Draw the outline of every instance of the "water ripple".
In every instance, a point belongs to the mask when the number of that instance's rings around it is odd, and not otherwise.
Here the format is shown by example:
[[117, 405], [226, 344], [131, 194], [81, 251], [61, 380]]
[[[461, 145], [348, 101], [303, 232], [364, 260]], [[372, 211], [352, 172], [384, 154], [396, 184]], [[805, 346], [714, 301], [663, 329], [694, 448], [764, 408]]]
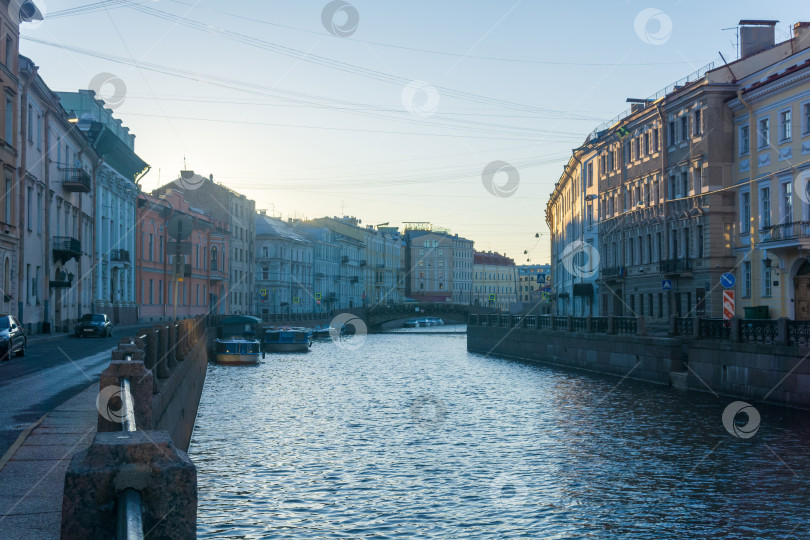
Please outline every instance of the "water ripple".
[[806, 413], [756, 405], [763, 419], [757, 436], [746, 440], [730, 437], [721, 424], [722, 411], [731, 400], [628, 381], [566, 371], [466, 353], [464, 336], [371, 335], [361, 349], [352, 352], [326, 343], [317, 344], [309, 354], [268, 357], [261, 366], [245, 369], [210, 365], [189, 455], [197, 463], [199, 488], [198, 533], [201, 538], [389, 538], [422, 537], [463, 538], [806, 538], [810, 429]]

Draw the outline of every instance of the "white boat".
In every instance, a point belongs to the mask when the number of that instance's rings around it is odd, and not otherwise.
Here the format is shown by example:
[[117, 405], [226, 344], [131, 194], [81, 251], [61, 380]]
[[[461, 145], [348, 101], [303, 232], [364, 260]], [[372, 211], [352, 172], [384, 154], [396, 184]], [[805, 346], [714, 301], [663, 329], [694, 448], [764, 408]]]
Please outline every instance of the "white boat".
[[410, 319], [406, 320], [403, 326], [406, 328], [416, 328], [420, 327], [420, 322], [416, 319]]
[[235, 337], [220, 339], [215, 339], [215, 353], [217, 363], [228, 365], [246, 365], [257, 364], [263, 355], [259, 341], [254, 339], [250, 339], [246, 336], [241, 338]]
[[418, 321], [421, 327], [428, 327], [433, 325], [433, 324], [430, 319], [431, 318], [420, 318], [422, 319], [418, 319]]
[[442, 326], [445, 324], [442, 318], [432, 317], [430, 319], [432, 325], [437, 326]]

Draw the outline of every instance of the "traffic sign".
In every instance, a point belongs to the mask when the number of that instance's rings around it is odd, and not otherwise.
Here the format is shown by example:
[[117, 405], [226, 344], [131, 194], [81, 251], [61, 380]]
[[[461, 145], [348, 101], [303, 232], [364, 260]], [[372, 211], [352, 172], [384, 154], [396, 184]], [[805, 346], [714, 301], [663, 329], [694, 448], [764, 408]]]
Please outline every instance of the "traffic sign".
[[293, 299], [293, 303], [297, 304], [299, 303], [299, 299], [298, 297], [294, 297]]
[[495, 299], [495, 294], [490, 294], [489, 297], [490, 300], [494, 301]]
[[316, 300], [316, 304], [319, 305], [321, 305], [321, 300]]
[[315, 293], [315, 298], [316, 300], [320, 300], [322, 296], [321, 297], [321, 293]]
[[723, 290], [723, 319], [730, 320], [735, 314], [735, 292], [731, 290]]
[[184, 240], [190, 236], [192, 232], [193, 222], [190, 216], [183, 214], [177, 214], [170, 219], [167, 225], [169, 236], [177, 240]]
[[730, 272], [726, 272], [721, 275], [720, 280], [720, 284], [725, 288], [734, 288], [736, 281], [735, 275]]
[[709, 290], [711, 289], [711, 284], [708, 282], [707, 281], [704, 285], [704, 289], [708, 291]]
[[662, 289], [665, 290], [672, 290], [673, 286], [672, 284], [672, 280], [666, 279], [662, 281]]

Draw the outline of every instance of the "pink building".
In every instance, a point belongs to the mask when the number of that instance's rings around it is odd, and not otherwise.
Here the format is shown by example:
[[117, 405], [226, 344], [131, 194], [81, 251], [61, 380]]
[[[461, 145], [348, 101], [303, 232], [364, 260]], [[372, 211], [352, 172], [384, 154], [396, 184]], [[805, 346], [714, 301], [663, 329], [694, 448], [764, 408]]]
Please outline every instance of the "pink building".
[[[229, 233], [228, 224], [213, 219], [201, 210], [193, 209], [184, 198], [182, 191], [170, 189], [160, 196], [141, 193], [138, 198], [136, 244], [136, 300], [139, 305], [139, 320], [144, 321], [160, 321], [173, 319], [175, 312], [175, 293], [177, 293], [177, 317], [181, 318], [210, 313], [229, 313], [229, 282], [228, 273]], [[179, 281], [175, 279], [173, 266], [174, 250], [169, 250], [171, 239], [168, 235], [167, 225], [170, 219], [180, 213], [192, 218], [192, 235], [186, 240], [191, 248], [185, 252], [185, 276]]]

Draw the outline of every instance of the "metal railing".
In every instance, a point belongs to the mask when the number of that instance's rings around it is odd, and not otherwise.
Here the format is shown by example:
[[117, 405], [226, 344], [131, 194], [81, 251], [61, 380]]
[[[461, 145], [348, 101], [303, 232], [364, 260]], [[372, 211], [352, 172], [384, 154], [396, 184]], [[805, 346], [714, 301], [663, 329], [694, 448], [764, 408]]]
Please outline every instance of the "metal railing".
[[587, 318], [583, 317], [572, 317], [572, 331], [579, 332], [587, 332]]
[[[116, 512], [117, 516], [116, 529], [116, 539], [121, 540], [139, 540], [144, 538], [143, 511], [140, 491], [131, 488], [127, 488], [118, 494]], [[123, 432], [128, 433], [137, 431], [133, 400], [129, 380], [125, 378], [121, 380], [121, 388], [120, 393], [122, 417], [121, 425]], [[127, 361], [131, 361], [131, 356], [126, 356]]]
[[607, 333], [608, 329], [608, 317], [591, 317], [591, 328], [593, 333]]
[[800, 345], [805, 346], [810, 345], [810, 321], [789, 321], [787, 325], [788, 339], [788, 343], [794, 345]]
[[799, 238], [806, 238], [810, 237], [810, 222], [806, 221], [799, 221], [797, 222], [785, 223], [772, 226], [760, 231], [760, 242], [764, 243], [798, 239]]
[[637, 317], [625, 317], [613, 316], [614, 326], [614, 330], [616, 334], [624, 335], [635, 334], [637, 333]]
[[676, 317], [675, 322], [675, 334], [679, 336], [692, 336], [694, 331], [694, 319], [691, 317]]
[[757, 343], [774, 344], [778, 336], [778, 323], [774, 320], [743, 320], [739, 322], [740, 326], [739, 331], [740, 341], [748, 343]]

